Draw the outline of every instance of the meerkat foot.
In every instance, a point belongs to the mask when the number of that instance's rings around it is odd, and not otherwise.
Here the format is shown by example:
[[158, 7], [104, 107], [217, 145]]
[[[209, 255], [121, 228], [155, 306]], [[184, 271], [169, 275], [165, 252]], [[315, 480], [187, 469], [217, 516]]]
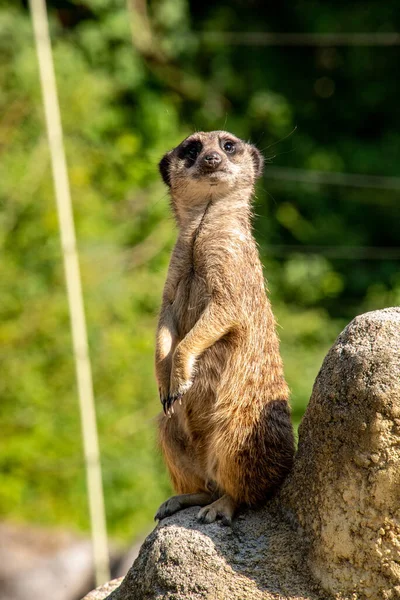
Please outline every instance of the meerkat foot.
[[225, 494], [217, 500], [201, 509], [197, 516], [198, 520], [203, 523], [211, 523], [219, 519], [225, 525], [231, 525], [234, 514], [237, 508], [237, 504], [229, 494]]
[[172, 515], [181, 510], [193, 506], [203, 506], [208, 504], [212, 499], [211, 493], [203, 492], [198, 493], [185, 494], [173, 496], [163, 503], [159, 508], [155, 516], [155, 520], [160, 520]]

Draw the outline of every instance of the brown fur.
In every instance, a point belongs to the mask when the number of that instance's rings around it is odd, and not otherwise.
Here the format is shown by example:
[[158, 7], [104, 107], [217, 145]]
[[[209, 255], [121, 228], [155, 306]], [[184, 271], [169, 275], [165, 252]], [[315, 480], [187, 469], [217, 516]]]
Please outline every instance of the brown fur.
[[179, 236], [173, 251], [164, 291], [157, 335], [156, 356], [156, 375], [165, 412], [159, 423], [160, 443], [176, 492], [186, 496], [176, 496], [162, 505], [156, 517], [161, 518], [191, 504], [206, 504], [216, 499], [213, 505], [201, 509], [199, 518], [209, 523], [219, 517], [229, 523], [239, 504], [255, 505], [263, 501], [282, 482], [292, 465], [294, 446], [288, 399], [288, 388], [284, 378], [274, 318], [266, 295], [262, 268], [251, 230], [251, 203], [256, 177], [261, 173], [262, 159], [257, 149], [226, 132], [194, 133], [163, 158], [159, 166], [164, 180], [170, 187], [172, 206], [179, 228]]

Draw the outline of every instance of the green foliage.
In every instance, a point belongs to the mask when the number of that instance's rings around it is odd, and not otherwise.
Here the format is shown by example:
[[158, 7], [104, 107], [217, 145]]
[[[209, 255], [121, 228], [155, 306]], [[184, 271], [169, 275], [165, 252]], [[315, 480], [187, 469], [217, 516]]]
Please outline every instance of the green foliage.
[[[112, 535], [127, 539], [149, 527], [158, 504], [169, 492], [169, 484], [155, 443], [156, 420], [159, 407], [153, 371], [154, 333], [162, 288], [175, 233], [165, 190], [155, 167], [161, 155], [194, 129], [224, 128], [253, 141], [280, 166], [398, 176], [399, 116], [397, 109], [397, 56], [392, 48], [267, 48], [202, 42], [195, 32], [262, 30], [320, 32], [336, 30], [339, 17], [343, 30], [373, 30], [397, 24], [393, 3], [368, 2], [359, 7], [309, 1], [271, 8], [265, 3], [214, 2], [190, 3], [185, 0], [155, 0], [149, 4], [148, 20], [136, 15], [132, 21], [123, 0], [48, 1], [55, 62], [80, 255], [93, 368], [109, 528]], [[3, 259], [0, 263], [0, 394], [1, 400], [0, 517], [89, 528], [77, 396], [56, 211], [37, 66], [29, 14], [22, 3], [0, 3], [0, 241]], [[268, 163], [265, 178], [258, 187], [255, 228], [278, 322], [287, 377], [291, 387], [294, 419], [298, 424], [325, 353], [345, 323], [357, 313], [400, 302], [399, 262], [389, 257], [376, 261], [360, 257], [352, 248], [398, 246], [399, 216], [398, 192], [286, 183], [268, 180]], [[337, 255], [317, 251], [318, 246], [343, 249]]]

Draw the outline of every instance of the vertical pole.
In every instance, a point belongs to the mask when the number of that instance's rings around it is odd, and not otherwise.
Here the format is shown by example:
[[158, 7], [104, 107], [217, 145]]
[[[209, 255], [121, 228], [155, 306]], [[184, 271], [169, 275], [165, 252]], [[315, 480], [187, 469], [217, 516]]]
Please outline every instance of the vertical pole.
[[50, 151], [60, 231], [69, 307], [78, 387], [87, 481], [95, 572], [97, 586], [109, 580], [110, 576], [104, 501], [101, 472], [91, 369], [88, 351], [87, 335], [78, 258], [68, 175], [64, 150], [62, 129], [52, 54], [45, 0], [29, 0], [39, 65], [42, 92]]

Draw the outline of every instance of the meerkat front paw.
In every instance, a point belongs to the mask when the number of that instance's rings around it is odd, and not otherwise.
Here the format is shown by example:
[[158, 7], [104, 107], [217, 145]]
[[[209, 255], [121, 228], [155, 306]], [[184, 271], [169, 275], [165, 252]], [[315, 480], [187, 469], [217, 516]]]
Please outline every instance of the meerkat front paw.
[[173, 406], [176, 400], [179, 400], [179, 403], [182, 404], [182, 400], [183, 393], [178, 393], [174, 394], [169, 394], [165, 397], [162, 400], [163, 407], [164, 413], [170, 417], [174, 414], [174, 408]]
[[173, 404], [178, 398], [180, 402], [181, 396], [178, 395], [173, 398], [170, 393], [169, 380], [168, 382], [168, 386], [164, 385], [159, 385], [159, 394], [161, 403], [163, 407], [164, 414], [168, 415], [170, 417], [174, 413]]
[[173, 405], [177, 399], [181, 404], [181, 400], [184, 395], [193, 386], [194, 368], [195, 360], [193, 356], [185, 356], [178, 346], [173, 357], [170, 380], [170, 384], [168, 396], [163, 403], [165, 413], [170, 415], [173, 411]]
[[168, 412], [166, 406], [167, 405], [169, 394], [170, 381], [172, 365], [172, 361], [171, 358], [164, 358], [164, 359], [156, 363], [156, 375], [158, 386], [160, 401], [163, 407], [164, 413]]
[[172, 387], [178, 391], [172, 392], [171, 388], [159, 387], [160, 400], [162, 404], [164, 413], [170, 417], [174, 414], [174, 409], [173, 404], [178, 400], [180, 405], [182, 402], [182, 397], [188, 390], [192, 384], [190, 381], [190, 385], [183, 386], [178, 384], [178, 387]]
[[162, 403], [164, 413], [167, 414], [167, 413], [169, 409], [168, 403], [169, 395], [169, 387], [160, 386], [159, 389], [159, 394], [161, 405]]

